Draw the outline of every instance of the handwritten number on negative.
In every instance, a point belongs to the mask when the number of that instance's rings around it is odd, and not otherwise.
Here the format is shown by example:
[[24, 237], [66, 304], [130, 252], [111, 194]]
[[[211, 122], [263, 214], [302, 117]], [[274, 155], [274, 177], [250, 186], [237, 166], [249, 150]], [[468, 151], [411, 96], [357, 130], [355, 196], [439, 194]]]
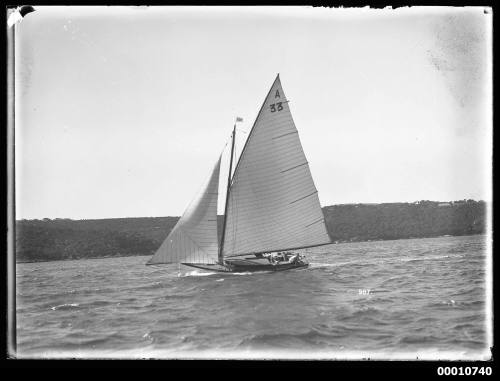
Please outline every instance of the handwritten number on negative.
[[274, 104], [270, 104], [270, 106], [271, 112], [282, 111], [283, 109], [282, 102], [278, 102]]

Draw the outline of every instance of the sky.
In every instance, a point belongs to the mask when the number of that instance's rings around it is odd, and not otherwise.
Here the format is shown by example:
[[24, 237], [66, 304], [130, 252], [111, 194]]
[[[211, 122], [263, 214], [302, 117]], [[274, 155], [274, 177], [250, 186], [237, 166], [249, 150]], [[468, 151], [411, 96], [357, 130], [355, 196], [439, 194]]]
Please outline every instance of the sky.
[[[236, 151], [238, 155], [268, 91], [278, 72], [323, 206], [350, 203], [413, 202], [419, 200], [491, 200], [492, 115], [491, 12], [482, 8], [405, 8], [377, 10], [298, 7], [71, 7], [37, 7], [16, 28], [16, 117], [15, 121], [16, 219], [49, 218], [82, 219], [181, 215], [206, 178], [225, 146], [221, 172], [221, 190], [227, 178], [228, 142], [236, 116], [245, 120], [238, 124]], [[224, 208], [219, 198], [219, 214]]]

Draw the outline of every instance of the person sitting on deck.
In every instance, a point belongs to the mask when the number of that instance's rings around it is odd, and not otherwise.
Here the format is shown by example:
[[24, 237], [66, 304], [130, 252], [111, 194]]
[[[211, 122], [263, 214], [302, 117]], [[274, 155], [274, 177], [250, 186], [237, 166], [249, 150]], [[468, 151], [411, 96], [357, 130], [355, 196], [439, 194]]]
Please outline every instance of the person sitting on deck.
[[276, 262], [278, 263], [285, 260], [285, 259], [282, 253], [280, 252], [281, 253], [277, 253], [275, 257]]
[[266, 259], [270, 262], [268, 263], [273, 263], [273, 258], [272, 254], [268, 254], [270, 253], [266, 254], [263, 254], [263, 257], [266, 258], [268, 258]]

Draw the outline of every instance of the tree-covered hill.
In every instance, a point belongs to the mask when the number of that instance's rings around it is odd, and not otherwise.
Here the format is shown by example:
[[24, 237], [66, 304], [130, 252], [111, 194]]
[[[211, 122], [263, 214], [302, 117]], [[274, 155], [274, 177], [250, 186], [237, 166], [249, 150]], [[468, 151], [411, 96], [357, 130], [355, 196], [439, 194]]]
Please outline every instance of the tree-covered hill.
[[336, 205], [323, 208], [327, 227], [332, 241], [347, 241], [388, 240], [394, 239], [432, 237], [447, 235], [459, 236], [485, 233], [486, 215], [486, 203], [481, 201], [464, 200], [453, 202], [443, 202], [421, 201], [417, 203], [354, 204], [346, 205]]
[[[16, 222], [16, 261], [21, 262], [103, 257], [138, 255], [152, 255], [166, 237], [177, 221], [179, 217], [145, 217], [87, 220], [74, 220], [66, 219], [22, 220]], [[462, 235], [481, 234], [485, 232], [486, 216], [486, 203], [482, 201], [464, 200], [452, 202], [442, 202], [422, 201], [414, 203], [358, 204], [343, 204], [324, 207], [323, 211], [329, 233], [333, 242], [381, 240], [407, 238], [430, 237], [445, 235]], [[219, 215], [219, 236], [223, 218]]]

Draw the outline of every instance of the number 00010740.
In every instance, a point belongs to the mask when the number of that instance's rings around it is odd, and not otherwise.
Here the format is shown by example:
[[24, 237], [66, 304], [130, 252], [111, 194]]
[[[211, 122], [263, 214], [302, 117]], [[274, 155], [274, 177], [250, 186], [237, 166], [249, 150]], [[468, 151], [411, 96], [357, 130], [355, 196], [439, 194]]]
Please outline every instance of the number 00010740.
[[460, 375], [486, 375], [488, 376], [492, 374], [492, 367], [475, 367], [437, 367], [437, 375], [453, 375], [451, 376]]

